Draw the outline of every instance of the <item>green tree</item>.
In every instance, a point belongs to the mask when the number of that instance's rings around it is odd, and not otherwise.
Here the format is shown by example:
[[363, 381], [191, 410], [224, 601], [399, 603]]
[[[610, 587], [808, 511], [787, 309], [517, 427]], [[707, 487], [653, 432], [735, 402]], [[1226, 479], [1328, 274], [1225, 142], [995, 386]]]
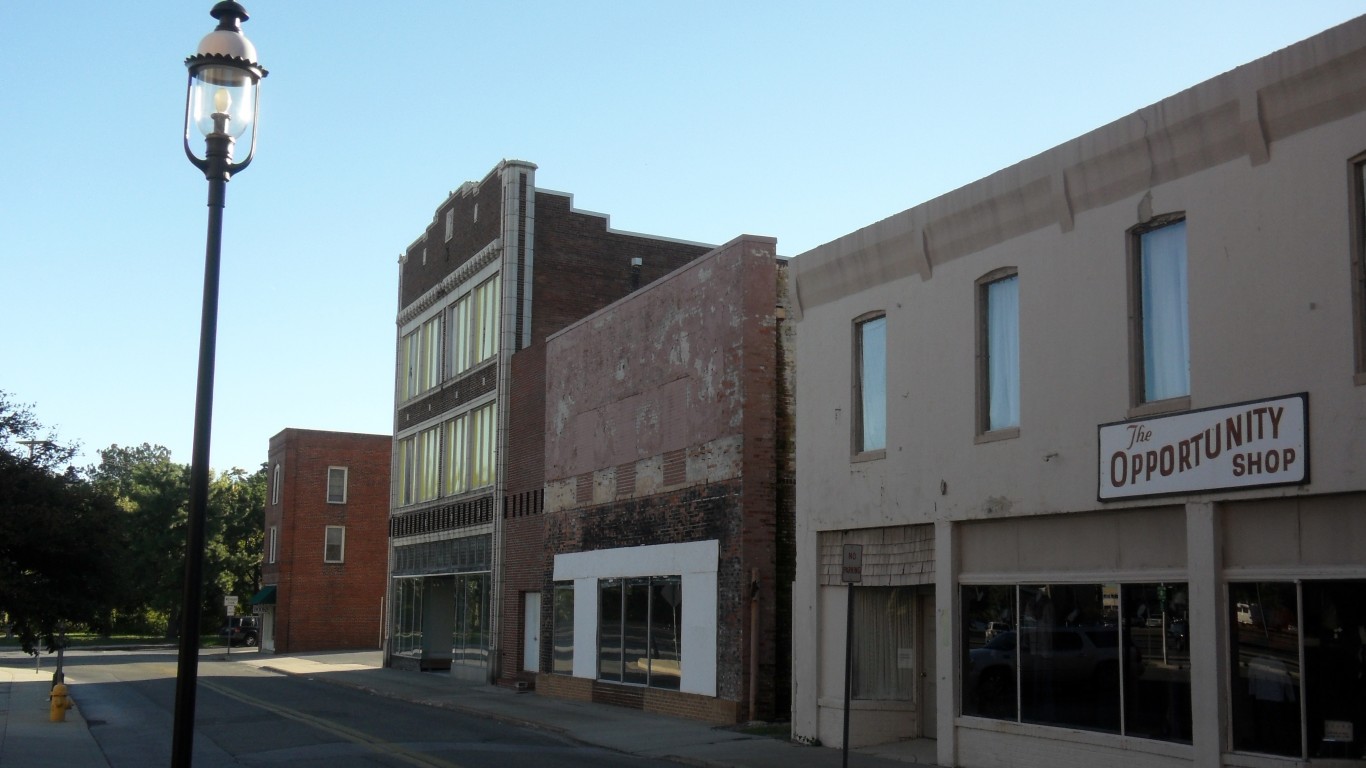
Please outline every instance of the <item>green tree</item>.
[[184, 573], [185, 531], [189, 494], [188, 467], [172, 461], [169, 448], [145, 443], [135, 447], [112, 446], [100, 451], [101, 463], [89, 470], [94, 486], [116, 499], [121, 513], [120, 547], [121, 593], [111, 606], [123, 629], [142, 630], [164, 629], [167, 638], [178, 636]]
[[76, 447], [61, 444], [52, 432], [40, 438], [41, 427], [29, 406], [16, 405], [4, 391], [0, 391], [0, 614], [19, 635], [25, 652], [35, 653], [39, 643], [49, 651], [55, 650], [59, 633], [65, 627], [79, 625], [99, 628], [116, 585], [115, 569], [118, 511], [112, 501], [71, 469], [58, 473], [55, 468], [70, 461]]
[[267, 472], [263, 464], [255, 473], [249, 474], [244, 470], [236, 468], [211, 478], [209, 489], [205, 570], [211, 580], [206, 589], [211, 605], [222, 606], [221, 596], [236, 595], [244, 602], [259, 589], [263, 541], [263, 518], [266, 498]]

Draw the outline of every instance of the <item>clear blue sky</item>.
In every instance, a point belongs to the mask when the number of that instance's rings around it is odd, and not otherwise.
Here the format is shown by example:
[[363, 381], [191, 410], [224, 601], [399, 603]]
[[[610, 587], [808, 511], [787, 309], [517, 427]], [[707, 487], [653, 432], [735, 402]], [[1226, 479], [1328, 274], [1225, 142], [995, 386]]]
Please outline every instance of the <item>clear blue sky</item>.
[[[742, 233], [774, 236], [789, 257], [991, 173], [1214, 76], [1366, 12], [1362, 2], [1149, 2], [1145, 3], [715, 2], [535, 2], [243, 0], [252, 17], [244, 28], [271, 74], [263, 84], [258, 157], [229, 187], [225, 219], [212, 466], [254, 469], [265, 459], [268, 439], [285, 427], [388, 433], [391, 429], [398, 255], [424, 228], [447, 193], [510, 157], [538, 164], [538, 186], [574, 193], [577, 207], [609, 214], [615, 228], [718, 244]], [[186, 57], [212, 27], [211, 0], [71, 1], [0, 4], [0, 251], [0, 387], [84, 450], [83, 465], [109, 444], [165, 444], [182, 463], [190, 459], [206, 218], [206, 183], [180, 149]]]

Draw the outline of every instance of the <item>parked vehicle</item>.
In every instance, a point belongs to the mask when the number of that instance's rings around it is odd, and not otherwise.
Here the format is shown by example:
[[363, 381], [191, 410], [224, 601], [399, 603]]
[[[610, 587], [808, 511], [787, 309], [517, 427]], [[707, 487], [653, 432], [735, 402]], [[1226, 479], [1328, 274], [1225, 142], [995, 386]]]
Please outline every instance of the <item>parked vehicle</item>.
[[[969, 650], [969, 667], [965, 687], [975, 693], [982, 706], [993, 706], [1013, 699], [1017, 680], [1016, 653], [1023, 652], [1025, 661], [1024, 674], [1047, 673], [1051, 685], [1106, 688], [1119, 686], [1119, 633], [1116, 627], [1092, 626], [1023, 630], [1017, 651], [1017, 632], [1009, 631], [998, 634], [983, 647]], [[1129, 675], [1141, 674], [1142, 665], [1140, 653], [1134, 645], [1125, 643]]]
[[255, 616], [235, 616], [228, 619], [228, 624], [220, 630], [220, 635], [226, 638], [231, 646], [237, 646], [256, 647], [259, 641], [259, 627]]

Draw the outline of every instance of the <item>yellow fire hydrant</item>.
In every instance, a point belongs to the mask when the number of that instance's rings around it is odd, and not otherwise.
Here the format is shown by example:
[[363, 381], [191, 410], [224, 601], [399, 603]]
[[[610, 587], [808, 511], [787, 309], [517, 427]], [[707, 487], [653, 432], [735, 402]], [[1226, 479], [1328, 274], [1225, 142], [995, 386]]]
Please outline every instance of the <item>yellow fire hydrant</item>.
[[59, 683], [51, 689], [50, 698], [50, 722], [65, 722], [66, 711], [73, 707], [73, 702], [68, 693], [68, 687], [64, 684]]

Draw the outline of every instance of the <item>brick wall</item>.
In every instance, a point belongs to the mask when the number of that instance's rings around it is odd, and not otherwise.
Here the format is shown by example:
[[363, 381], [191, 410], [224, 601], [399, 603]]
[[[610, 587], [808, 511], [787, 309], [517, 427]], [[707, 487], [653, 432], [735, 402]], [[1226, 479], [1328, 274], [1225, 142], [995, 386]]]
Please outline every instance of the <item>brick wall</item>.
[[[594, 699], [644, 707], [647, 699], [678, 714], [705, 719], [786, 717], [789, 708], [790, 584], [794, 570], [792, 527], [790, 354], [782, 346], [792, 333], [780, 324], [787, 292], [771, 239], [742, 236], [626, 300], [606, 308], [554, 337], [548, 344], [546, 412], [546, 547], [553, 554], [717, 539], [718, 543], [717, 696], [702, 704], [666, 691], [614, 691], [610, 683], [595, 683]], [[758, 627], [751, 627], [751, 581], [758, 574]], [[758, 664], [755, 712], [749, 712], [750, 664]], [[550, 595], [552, 559], [546, 563], [544, 590]]]
[[[499, 166], [488, 173], [480, 183], [464, 185], [453, 193], [434, 213], [431, 223], [406, 251], [406, 258], [400, 268], [400, 307], [406, 307], [437, 284], [447, 275], [500, 236], [502, 195]], [[445, 219], [447, 210], [454, 212], [454, 231], [451, 241], [445, 240]], [[474, 219], [477, 205], [478, 219]]]
[[[271, 472], [278, 461], [284, 470], [280, 505], [267, 505], [267, 525], [277, 520], [280, 532], [277, 564], [262, 573], [274, 573], [277, 586], [274, 641], [278, 654], [337, 649], [375, 648], [379, 646], [387, 571], [387, 541], [391, 436], [286, 429], [271, 439]], [[345, 526], [344, 563], [324, 563], [324, 542], [326, 526]], [[347, 467], [347, 499], [345, 504], [327, 503], [328, 467]]]

